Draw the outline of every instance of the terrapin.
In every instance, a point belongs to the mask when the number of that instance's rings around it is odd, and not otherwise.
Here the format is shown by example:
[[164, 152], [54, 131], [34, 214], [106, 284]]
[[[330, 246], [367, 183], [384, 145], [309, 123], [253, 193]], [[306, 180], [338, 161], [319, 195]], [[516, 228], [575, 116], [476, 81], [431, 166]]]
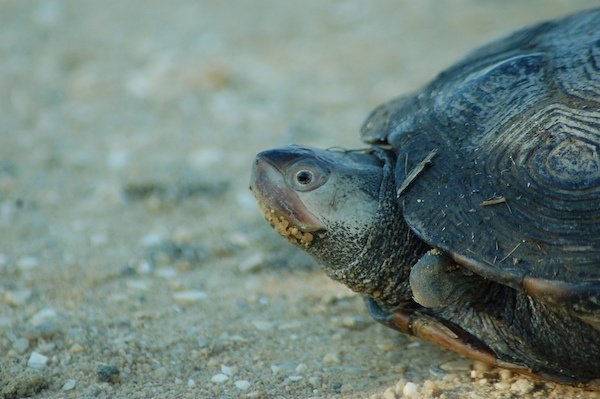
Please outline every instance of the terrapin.
[[394, 99], [374, 110], [361, 129], [361, 139], [373, 146], [363, 151], [321, 150], [293, 145], [258, 153], [252, 169], [251, 188], [267, 221], [280, 233], [322, 263], [326, 274], [364, 295], [371, 314], [382, 323], [491, 364], [562, 383], [595, 386], [600, 375], [600, 8], [531, 26], [474, 51], [415, 94]]

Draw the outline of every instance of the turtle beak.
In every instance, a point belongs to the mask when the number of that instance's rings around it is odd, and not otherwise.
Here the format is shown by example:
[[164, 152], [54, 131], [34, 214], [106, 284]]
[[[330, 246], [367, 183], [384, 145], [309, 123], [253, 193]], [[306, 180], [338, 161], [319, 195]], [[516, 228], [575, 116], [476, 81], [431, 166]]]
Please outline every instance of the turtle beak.
[[306, 208], [296, 191], [288, 186], [285, 176], [285, 172], [287, 166], [307, 156], [306, 152], [311, 150], [302, 147], [290, 146], [261, 152], [255, 158], [252, 169], [250, 183], [250, 187], [263, 213], [271, 212], [286, 219], [293, 226], [304, 232], [311, 232], [323, 229], [323, 224], [317, 217]]

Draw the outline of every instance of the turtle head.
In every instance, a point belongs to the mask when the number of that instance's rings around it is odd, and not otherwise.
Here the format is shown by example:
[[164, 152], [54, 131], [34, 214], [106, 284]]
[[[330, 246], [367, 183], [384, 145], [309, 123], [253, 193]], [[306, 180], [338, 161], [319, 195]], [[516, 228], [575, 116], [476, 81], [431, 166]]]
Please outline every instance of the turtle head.
[[332, 259], [321, 259], [325, 255], [331, 252], [332, 238], [339, 236], [345, 236], [343, 252], [352, 252], [352, 246], [357, 250], [362, 243], [361, 238], [374, 222], [379, 202], [378, 194], [382, 178], [381, 160], [370, 154], [320, 150], [296, 146], [290, 146], [266, 151], [257, 155], [252, 171], [251, 182], [251, 189], [265, 218], [277, 232], [324, 262], [337, 262]]
[[250, 187], [265, 218], [277, 232], [321, 262], [329, 276], [344, 283], [353, 290], [377, 297], [383, 290], [395, 290], [390, 285], [390, 273], [396, 273], [397, 254], [403, 253], [408, 229], [397, 207], [394, 186], [393, 170], [396, 157], [390, 152], [376, 147], [368, 152], [328, 151], [296, 146], [291, 146], [269, 150], [258, 154], [253, 165]]

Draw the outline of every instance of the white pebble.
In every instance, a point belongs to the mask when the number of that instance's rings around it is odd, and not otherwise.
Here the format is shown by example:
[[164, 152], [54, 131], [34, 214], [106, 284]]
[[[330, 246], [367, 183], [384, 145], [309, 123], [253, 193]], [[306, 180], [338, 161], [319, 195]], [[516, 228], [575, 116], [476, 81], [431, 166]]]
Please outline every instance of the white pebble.
[[56, 310], [51, 308], [46, 308], [33, 315], [30, 320], [30, 322], [33, 326], [37, 326], [48, 322], [55, 318], [56, 318], [57, 314]]
[[299, 363], [295, 369], [296, 373], [305, 373], [303, 372], [307, 371], [308, 367], [307, 365], [303, 363]]
[[37, 350], [41, 353], [45, 354], [55, 349], [56, 347], [56, 343], [52, 342], [47, 342], [49, 343], [46, 343], [38, 345]]
[[403, 389], [407, 382], [407, 380], [403, 378], [400, 378], [395, 385], [395, 393], [398, 395], [403, 395]]
[[382, 396], [383, 399], [397, 399], [397, 396], [393, 388], [387, 388], [384, 392]]
[[498, 382], [494, 384], [494, 387], [498, 390], [504, 391], [505, 390], [509, 390], [511, 386], [512, 385], [507, 382], [501, 381], [503, 382]]
[[41, 354], [37, 352], [32, 352], [28, 361], [28, 367], [39, 370], [43, 369], [46, 365], [48, 361], [48, 357]]
[[475, 361], [471, 364], [473, 365], [473, 369], [476, 371], [483, 373], [489, 372], [491, 370], [492, 366], [486, 363], [479, 361]]
[[238, 266], [240, 271], [246, 273], [250, 273], [255, 272], [259, 270], [264, 266], [265, 258], [262, 253], [254, 253], [254, 254], [242, 261]]
[[145, 291], [151, 288], [152, 284], [149, 282], [143, 280], [135, 279], [130, 279], [126, 281], [126, 286], [131, 289], [141, 291]]
[[293, 382], [296, 382], [301, 380], [304, 378], [301, 376], [288, 376], [288, 379]]
[[33, 291], [26, 289], [22, 290], [14, 291], [8, 291], [4, 293], [3, 299], [5, 303], [11, 306], [18, 307], [24, 305], [31, 296]]
[[356, 331], [360, 331], [364, 330], [373, 324], [373, 319], [360, 316], [348, 316], [343, 318], [342, 318], [341, 322], [342, 326], [348, 329]]
[[187, 382], [187, 386], [188, 388], [192, 388], [196, 386], [196, 384], [194, 380], [190, 378]]
[[211, 382], [220, 384], [223, 383], [229, 379], [230, 378], [226, 375], [221, 373], [215, 375], [211, 378]]
[[69, 379], [63, 384], [62, 389], [63, 390], [68, 391], [73, 389], [74, 388], [76, 384], [76, 380], [72, 379]]
[[168, 279], [172, 279], [178, 276], [179, 272], [175, 269], [174, 268], [162, 267], [163, 268], [158, 268], [155, 273], [156, 276], [159, 277]]
[[228, 376], [231, 376], [233, 374], [232, 369], [231, 367], [225, 365], [221, 365], [221, 370], [222, 374], [224, 374]]
[[38, 266], [39, 265], [39, 261], [36, 257], [30, 256], [24, 256], [17, 261], [17, 265], [20, 269], [25, 270], [29, 270], [34, 268]]
[[407, 382], [403, 389], [403, 395], [409, 398], [413, 398], [417, 397], [418, 393], [418, 388], [416, 384], [412, 382]]
[[346, 383], [341, 386], [340, 391], [342, 394], [346, 394], [346, 395], [351, 393], [354, 392], [354, 387], [351, 385], [353, 384]]
[[466, 359], [462, 360], [459, 360], [451, 361], [441, 365], [440, 368], [445, 371], [447, 372], [451, 372], [468, 371], [471, 369], [471, 360], [467, 360]]
[[150, 262], [146, 260], [143, 260], [139, 262], [134, 266], [136, 272], [141, 275], [147, 275], [153, 272], [153, 266]]
[[109, 168], [116, 170], [121, 168], [125, 166], [129, 163], [130, 159], [130, 152], [126, 150], [122, 149], [117, 149], [109, 152], [106, 158], [106, 162]]
[[168, 376], [168, 370], [164, 367], [159, 367], [154, 371], [153, 375], [155, 379], [162, 380], [166, 379]]
[[341, 362], [337, 354], [333, 353], [328, 353], [324, 356], [323, 361], [326, 365], [332, 365], [341, 363]]
[[146, 247], [150, 247], [155, 246], [161, 244], [164, 240], [163, 236], [161, 234], [155, 233], [151, 233], [141, 238], [139, 242], [142, 246]]
[[29, 340], [26, 338], [17, 338], [13, 343], [13, 347], [17, 353], [22, 354], [28, 349], [29, 345]]
[[512, 384], [510, 389], [515, 392], [521, 395], [523, 395], [531, 393], [535, 388], [535, 386], [533, 382], [529, 380], [522, 378], [521, 378]]
[[251, 385], [249, 381], [245, 380], [239, 380], [234, 383], [237, 388], [241, 390], [245, 390], [249, 389]]
[[500, 380], [501, 379], [502, 381], [506, 381], [511, 379], [513, 375], [512, 371], [504, 369], [503, 369], [499, 371]]
[[206, 292], [195, 290], [190, 290], [186, 291], [177, 292], [173, 293], [172, 296], [175, 302], [182, 304], [189, 304], [208, 297], [208, 295]]
[[257, 329], [263, 331], [267, 331], [273, 329], [274, 325], [274, 323], [272, 322], [259, 320], [255, 320], [251, 322]]

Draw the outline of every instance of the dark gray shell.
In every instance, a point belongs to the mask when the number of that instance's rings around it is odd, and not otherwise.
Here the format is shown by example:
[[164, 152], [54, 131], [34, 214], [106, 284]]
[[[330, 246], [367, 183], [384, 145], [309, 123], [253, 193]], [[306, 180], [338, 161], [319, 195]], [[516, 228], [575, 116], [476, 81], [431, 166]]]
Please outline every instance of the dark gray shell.
[[362, 139], [373, 144], [389, 143], [398, 154], [396, 177], [399, 187], [408, 173], [434, 149], [439, 150], [430, 163], [399, 197], [407, 223], [426, 242], [450, 254], [458, 261], [485, 277], [527, 291], [551, 304], [598, 317], [600, 310], [600, 8], [531, 27], [477, 50], [443, 73], [416, 95], [395, 100], [376, 109], [363, 126]]

